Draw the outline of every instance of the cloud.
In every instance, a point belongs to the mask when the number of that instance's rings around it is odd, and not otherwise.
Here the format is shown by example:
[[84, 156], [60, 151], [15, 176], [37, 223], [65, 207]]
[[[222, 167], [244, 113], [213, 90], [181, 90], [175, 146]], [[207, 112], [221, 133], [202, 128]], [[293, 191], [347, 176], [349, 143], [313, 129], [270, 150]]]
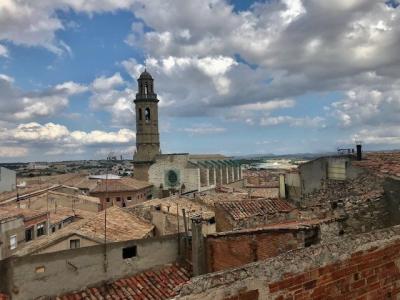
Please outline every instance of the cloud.
[[56, 85], [54, 89], [61, 92], [64, 92], [69, 95], [79, 94], [84, 92], [88, 91], [88, 87], [84, 85], [70, 81], [60, 84]]
[[4, 45], [0, 44], [0, 57], [8, 57], [8, 50]]
[[115, 132], [107, 132], [96, 130], [88, 132], [80, 131], [70, 131], [66, 126], [53, 123], [40, 124], [35, 122], [19, 124], [16, 128], [7, 130], [3, 129], [0, 133], [0, 139], [7, 141], [32, 142], [35, 143], [49, 142], [62, 143], [77, 145], [84, 145], [107, 144], [113, 143], [120, 144], [124, 144], [129, 143], [135, 140], [135, 132], [128, 129], [121, 129]]
[[122, 126], [134, 126], [134, 113], [132, 101], [136, 92], [136, 91], [126, 86], [126, 83], [121, 76], [120, 73], [116, 73], [109, 77], [102, 76], [97, 78], [91, 83], [90, 87], [92, 93], [90, 97], [90, 107], [95, 110], [104, 110], [111, 114], [111, 120], [113, 125], [121, 127]]
[[71, 27], [68, 23], [64, 24], [57, 15], [57, 11], [66, 11], [71, 10], [78, 13], [82, 12], [91, 15], [95, 13], [113, 12], [120, 9], [129, 9], [135, 0], [90, 0], [86, 1], [66, 0], [54, 0], [34, 1], [24, 0], [20, 1], [16, 0], [2, 0], [0, 3], [0, 40], [6, 40], [18, 45], [44, 47], [53, 52], [59, 55], [66, 53], [71, 53], [70, 46], [56, 37], [56, 32]]
[[362, 129], [357, 133], [352, 136], [352, 141], [360, 141], [364, 144], [375, 145], [379, 145], [400, 146], [400, 129], [398, 125], [388, 126], [381, 126], [373, 128]]
[[12, 158], [23, 157], [27, 155], [28, 153], [28, 149], [23, 147], [6, 147], [0, 146], [0, 157], [7, 158]]
[[398, 123], [398, 118], [400, 111], [400, 81], [397, 82], [391, 86], [383, 85], [377, 89], [373, 87], [363, 86], [359, 86], [346, 92], [345, 97], [341, 100], [333, 103], [331, 107], [334, 115], [343, 127], [386, 124], [389, 125]]
[[226, 131], [226, 128], [212, 126], [212, 125], [199, 124], [199, 125], [188, 128], [184, 128], [183, 131], [188, 133], [191, 135], [202, 135], [215, 134], [222, 133]]
[[121, 76], [120, 73], [115, 73], [115, 74], [109, 77], [102, 76], [95, 79], [92, 84], [91, 87], [94, 92], [104, 92], [119, 86], [123, 84], [125, 82], [124, 81]]
[[310, 127], [321, 128], [326, 127], [324, 123], [325, 119], [321, 117], [302, 117], [282, 116], [278, 116], [274, 117], [272, 116], [269, 116], [261, 118], [259, 125], [268, 127], [269, 126], [274, 126], [286, 124], [292, 127]]
[[15, 86], [13, 78], [4, 74], [0, 74], [0, 120], [12, 123], [24, 121], [36, 120], [42, 118], [54, 116], [58, 114], [68, 106], [69, 102], [69, 97], [86, 91], [88, 87], [72, 82], [66, 82], [44, 90], [31, 92], [22, 91]]
[[[129, 147], [134, 144], [136, 137], [135, 132], [129, 129], [121, 129], [117, 131], [106, 132], [101, 130], [83, 131], [79, 130], [71, 131], [65, 125], [50, 123], [41, 124], [34, 122], [20, 124], [12, 129], [0, 128], [0, 143], [5, 146], [0, 146], [0, 154], [5, 153], [4, 157], [11, 157], [28, 156], [38, 153], [61, 157], [66, 154], [93, 157], [95, 152], [106, 147], [110, 149], [123, 149]], [[15, 149], [15, 156], [11, 152]]]
[[239, 110], [254, 111], [270, 111], [283, 108], [290, 108], [295, 106], [295, 101], [291, 99], [285, 99], [283, 100], [273, 100], [266, 102], [260, 102], [249, 104], [241, 105], [237, 107]]

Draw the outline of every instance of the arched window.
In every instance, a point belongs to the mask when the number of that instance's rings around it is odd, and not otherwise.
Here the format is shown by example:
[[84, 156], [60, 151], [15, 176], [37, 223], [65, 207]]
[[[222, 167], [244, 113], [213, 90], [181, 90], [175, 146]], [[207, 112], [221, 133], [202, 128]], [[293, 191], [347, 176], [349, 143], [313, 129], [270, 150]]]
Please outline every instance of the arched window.
[[138, 110], [139, 119], [141, 122], [142, 118], [142, 110], [140, 107]]
[[145, 110], [145, 121], [148, 123], [150, 120], [151, 119], [150, 110], [151, 109], [147, 108]]
[[145, 84], [144, 89], [144, 94], [147, 95], [148, 93], [148, 86], [149, 85]]

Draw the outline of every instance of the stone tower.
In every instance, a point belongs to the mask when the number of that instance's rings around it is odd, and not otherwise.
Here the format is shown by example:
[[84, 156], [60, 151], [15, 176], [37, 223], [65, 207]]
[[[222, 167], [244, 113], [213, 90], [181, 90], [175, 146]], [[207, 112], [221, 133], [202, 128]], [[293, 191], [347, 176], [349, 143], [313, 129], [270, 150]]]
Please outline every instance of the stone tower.
[[145, 70], [140, 76], [138, 80], [138, 92], [134, 101], [136, 114], [136, 151], [134, 157], [134, 176], [136, 179], [148, 181], [148, 170], [151, 164], [155, 162], [155, 158], [160, 152], [160, 148], [158, 124], [158, 102], [157, 95], [154, 91], [153, 79], [151, 75]]

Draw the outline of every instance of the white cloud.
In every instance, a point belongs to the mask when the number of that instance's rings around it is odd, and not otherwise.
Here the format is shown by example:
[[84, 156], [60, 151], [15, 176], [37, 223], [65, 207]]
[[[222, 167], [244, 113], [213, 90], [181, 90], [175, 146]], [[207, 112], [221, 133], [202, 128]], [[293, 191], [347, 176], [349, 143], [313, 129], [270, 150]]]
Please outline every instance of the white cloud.
[[36, 152], [38, 156], [43, 154], [62, 157], [67, 154], [76, 156], [77, 155], [89, 157], [94, 157], [96, 151], [105, 147], [119, 149], [124, 149], [132, 146], [135, 142], [136, 136], [135, 132], [129, 129], [121, 129], [117, 131], [108, 132], [100, 130], [84, 131], [79, 130], [73, 131], [69, 130], [66, 126], [60, 124], [50, 123], [41, 124], [34, 122], [21, 124], [14, 128], [0, 128], [0, 142], [2, 145], [0, 148], [0, 156], [7, 157], [17, 157], [28, 156]]
[[127, 126], [125, 125], [133, 126], [134, 122], [134, 113], [132, 101], [136, 92], [130, 88], [117, 89], [126, 84], [119, 72], [115, 74], [109, 77], [102, 76], [97, 78], [92, 82], [91, 87], [92, 94], [90, 97], [90, 107], [95, 110], [104, 110], [111, 114], [111, 120], [114, 125], [119, 126]]
[[61, 84], [56, 85], [54, 89], [60, 91], [62, 91], [69, 95], [79, 94], [87, 91], [88, 89], [88, 87], [81, 84], [76, 83], [71, 81], [67, 82], [65, 82]]
[[108, 91], [121, 85], [125, 83], [120, 74], [121, 73], [115, 73], [115, 74], [109, 77], [102, 76], [95, 79], [92, 84], [91, 86], [93, 91], [96, 92], [101, 92]]
[[0, 44], [0, 57], [8, 57], [8, 50], [4, 45]]
[[7, 130], [3, 129], [0, 133], [0, 139], [7, 141], [34, 142], [35, 143], [46, 142], [63, 143], [77, 145], [110, 144], [108, 143], [124, 144], [129, 143], [135, 140], [135, 132], [128, 129], [121, 129], [115, 132], [107, 132], [96, 130], [88, 132], [80, 131], [70, 131], [66, 126], [52, 123], [41, 124], [34, 122], [21, 124], [16, 127], [17, 128]]
[[307, 117], [303, 117], [281, 116], [272, 117], [274, 116], [268, 116], [260, 119], [260, 125], [263, 126], [275, 126], [279, 125], [286, 124], [293, 127], [310, 127], [321, 128], [326, 127], [324, 123], [325, 119], [321, 117], [313, 117], [315, 118]]
[[380, 126], [373, 128], [363, 129], [358, 132], [352, 136], [352, 141], [360, 141], [364, 144], [375, 145], [389, 145], [394, 146], [392, 145], [400, 146], [400, 130], [399, 126], [395, 125], [393, 126]]
[[90, 0], [86, 1], [68, 0], [43, 0], [39, 1], [21, 0], [2, 0], [0, 3], [0, 40], [7, 40], [12, 42], [17, 45], [36, 46], [44, 47], [57, 54], [61, 54], [65, 52], [71, 53], [70, 47], [64, 42], [56, 38], [56, 32], [68, 28], [69, 24], [64, 24], [58, 17], [56, 11], [62, 10], [66, 11], [71, 9], [76, 12], [83, 12], [90, 15], [94, 13], [112, 12], [121, 9], [129, 9], [135, 0]]
[[345, 98], [332, 104], [332, 112], [334, 116], [338, 118], [340, 125], [347, 127], [353, 126], [374, 125], [398, 123], [398, 118], [400, 111], [400, 81], [398, 81], [391, 85], [384, 84], [378, 89], [368, 86], [360, 86], [348, 91], [345, 96]]
[[291, 99], [286, 99], [282, 100], [273, 100], [266, 102], [260, 102], [249, 104], [241, 105], [237, 107], [237, 108], [241, 110], [252, 111], [269, 111], [284, 108], [290, 108], [295, 106], [295, 101]]
[[0, 74], [0, 120], [12, 123], [20, 121], [32, 121], [41, 118], [55, 116], [69, 106], [69, 97], [83, 92], [87, 90], [85, 86], [72, 82], [73, 81], [63, 83], [50, 88], [39, 91], [27, 92], [22, 91], [16, 87], [13, 78], [4, 74]]
[[23, 147], [6, 147], [0, 146], [0, 157], [7, 158], [12, 158], [23, 157], [27, 155], [28, 153], [28, 149]]
[[194, 126], [189, 128], [185, 128], [182, 130], [192, 135], [202, 135], [213, 134], [222, 133], [226, 131], [226, 128], [212, 126], [210, 125], [199, 124], [199, 125]]

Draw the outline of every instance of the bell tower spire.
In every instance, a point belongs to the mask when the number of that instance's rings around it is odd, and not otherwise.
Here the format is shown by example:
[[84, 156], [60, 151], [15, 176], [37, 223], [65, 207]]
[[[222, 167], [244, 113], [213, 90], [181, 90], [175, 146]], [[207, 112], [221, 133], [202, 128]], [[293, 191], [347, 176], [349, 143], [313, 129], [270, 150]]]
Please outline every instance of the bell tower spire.
[[142, 180], [148, 180], [148, 169], [155, 160], [155, 158], [160, 152], [160, 148], [158, 124], [158, 102], [157, 95], [154, 91], [154, 81], [151, 75], [145, 70], [138, 79], [138, 91], [136, 95], [135, 101], [134, 99], [136, 115], [136, 151], [134, 157], [134, 163], [135, 169], [134, 174], [135, 178]]

